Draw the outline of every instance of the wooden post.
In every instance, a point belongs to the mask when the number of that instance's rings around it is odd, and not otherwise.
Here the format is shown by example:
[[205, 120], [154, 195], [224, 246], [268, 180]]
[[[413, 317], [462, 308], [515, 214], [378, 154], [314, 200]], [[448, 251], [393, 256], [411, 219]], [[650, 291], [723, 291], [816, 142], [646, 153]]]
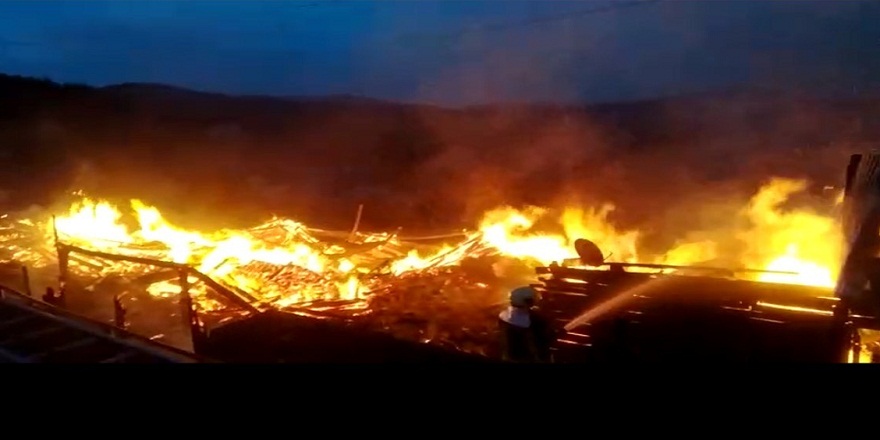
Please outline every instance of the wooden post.
[[186, 324], [190, 329], [192, 343], [194, 352], [198, 352], [202, 346], [203, 335], [202, 330], [197, 313], [193, 306], [192, 298], [190, 294], [190, 287], [188, 279], [189, 271], [185, 268], [179, 268], [178, 271], [181, 290], [180, 304], [183, 311], [183, 316]]
[[52, 223], [54, 242], [58, 256], [59, 268], [59, 288], [57, 294], [58, 305], [65, 306], [66, 300], [66, 290], [68, 278], [68, 266], [70, 249], [60, 242], [57, 227], [57, 219], [54, 214], [52, 217]]
[[57, 229], [56, 216], [52, 215], [52, 229], [59, 267], [59, 290], [63, 290], [66, 284], [67, 277], [69, 250], [60, 242]]
[[358, 229], [362, 214], [363, 210], [363, 204], [359, 204], [358, 210], [356, 216], [355, 222], [352, 230], [349, 237], [349, 241], [353, 241], [355, 238]]
[[53, 234], [54, 238], [54, 243], [56, 247], [59, 245], [59, 239], [57, 229], [56, 217], [54, 214], [52, 217]]
[[56, 246], [59, 268], [59, 291], [58, 293], [60, 301], [66, 296], [66, 288], [68, 280], [68, 270], [70, 249], [60, 243]]
[[30, 283], [29, 274], [27, 266], [22, 265], [21, 269], [24, 289], [24, 293], [31, 297], [33, 296]]
[[121, 300], [121, 294], [113, 296], [114, 314], [114, 322], [115, 326], [121, 329], [127, 329], [126, 310]]

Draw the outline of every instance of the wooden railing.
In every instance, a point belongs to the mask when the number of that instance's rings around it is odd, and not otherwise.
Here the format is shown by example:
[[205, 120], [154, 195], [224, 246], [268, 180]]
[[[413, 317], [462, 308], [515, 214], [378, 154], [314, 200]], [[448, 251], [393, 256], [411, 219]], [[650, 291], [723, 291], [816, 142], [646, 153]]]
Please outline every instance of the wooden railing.
[[183, 363], [210, 362], [210, 360], [196, 354], [173, 347], [158, 343], [147, 338], [116, 327], [69, 311], [32, 298], [26, 294], [10, 287], [0, 285], [0, 299], [6, 304], [52, 320], [70, 328], [84, 332], [102, 339], [109, 340], [117, 344], [129, 347], [156, 357]]

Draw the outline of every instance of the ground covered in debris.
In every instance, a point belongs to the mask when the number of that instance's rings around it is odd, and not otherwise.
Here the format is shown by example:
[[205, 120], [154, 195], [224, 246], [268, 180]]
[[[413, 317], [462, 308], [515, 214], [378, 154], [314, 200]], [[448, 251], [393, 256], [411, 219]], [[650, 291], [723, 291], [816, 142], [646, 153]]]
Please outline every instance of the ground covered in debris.
[[[461, 265], [437, 268], [391, 277], [378, 277], [368, 282], [376, 288], [356, 300], [317, 301], [280, 309], [290, 311], [303, 311], [326, 320], [352, 324], [409, 341], [429, 344], [451, 350], [490, 357], [497, 356], [497, 314], [505, 306], [507, 293], [513, 287], [534, 282], [534, 273], [531, 267], [519, 261], [495, 257], [465, 259]], [[132, 279], [113, 277], [98, 279], [78, 277], [71, 280], [66, 305], [70, 310], [100, 321], [111, 323], [115, 320], [113, 298], [118, 297], [124, 309], [128, 330], [181, 349], [192, 350], [189, 332], [178, 295], [159, 297], [149, 294], [143, 277]], [[230, 307], [221, 310], [203, 311], [200, 316], [209, 330], [245, 316], [240, 310]], [[52, 285], [56, 274], [39, 272], [32, 275], [32, 285]], [[11, 265], [6, 278], [12, 281], [21, 276]]]
[[[165, 241], [157, 241], [152, 229], [143, 227], [136, 233], [120, 233], [120, 241], [88, 239], [105, 226], [99, 213], [118, 213], [114, 206], [86, 203], [71, 218], [91, 226], [83, 237], [67, 236], [77, 244], [58, 241], [45, 233], [47, 225], [23, 220], [8, 221], [0, 238], [7, 250], [0, 257], [10, 262], [8, 278], [20, 280], [22, 263], [32, 269], [31, 285], [41, 292], [47, 286], [59, 286], [59, 260], [68, 261], [66, 307], [88, 317], [113, 324], [123, 318], [128, 330], [182, 349], [193, 349], [186, 310], [181, 303], [181, 285], [184, 281], [207, 331], [242, 318], [248, 308], [309, 313], [324, 320], [387, 334], [397, 338], [466, 353], [493, 357], [497, 346], [497, 316], [512, 288], [535, 282], [534, 265], [540, 264], [522, 255], [507, 255], [497, 247], [505, 229], [493, 226], [489, 232], [470, 232], [402, 238], [395, 233], [361, 233], [308, 229], [296, 223], [278, 219], [245, 231], [220, 231], [216, 237], [167, 227]], [[160, 216], [132, 202], [143, 224]], [[189, 257], [186, 264], [171, 263], [179, 258], [183, 249]], [[106, 223], [118, 226], [115, 216], [109, 216]]]
[[354, 323], [360, 327], [393, 335], [400, 339], [428, 344], [466, 353], [492, 357], [497, 356], [497, 315], [506, 303], [508, 291], [513, 287], [534, 282], [534, 270], [522, 262], [498, 257], [467, 258], [460, 265], [415, 272], [384, 281], [380, 279], [373, 283], [379, 287], [367, 294], [363, 302], [330, 302], [301, 305], [286, 310], [314, 312], [318, 316]]

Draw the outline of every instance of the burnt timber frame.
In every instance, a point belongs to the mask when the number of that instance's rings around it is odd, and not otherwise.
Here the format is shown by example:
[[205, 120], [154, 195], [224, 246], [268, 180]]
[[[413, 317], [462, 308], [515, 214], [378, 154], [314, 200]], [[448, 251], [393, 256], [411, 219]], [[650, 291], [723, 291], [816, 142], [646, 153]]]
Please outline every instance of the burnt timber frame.
[[[232, 290], [220, 284], [201, 272], [188, 265], [147, 258], [114, 254], [90, 250], [63, 243], [58, 243], [59, 263], [68, 261], [66, 256], [73, 252], [113, 261], [124, 261], [177, 270], [180, 275], [186, 281], [185, 275], [190, 275], [205, 283], [219, 294], [229, 299], [238, 305], [252, 312], [261, 311], [254, 304], [258, 300], [244, 292]], [[62, 281], [66, 281], [67, 275], [67, 265], [63, 264], [60, 269]], [[189, 289], [182, 289], [185, 296], [189, 296]], [[188, 282], [184, 282], [181, 286], [188, 287]]]
[[187, 265], [147, 258], [114, 254], [91, 250], [56, 241], [59, 265], [59, 281], [62, 291], [62, 295], [68, 279], [68, 258], [71, 253], [76, 253], [112, 261], [125, 261], [174, 270], [178, 273], [181, 290], [180, 304], [183, 310], [183, 315], [190, 330], [194, 351], [198, 353], [204, 347], [207, 336], [193, 303], [189, 280], [190, 275], [201, 281], [220, 295], [228, 299], [248, 312], [258, 314], [264, 311], [256, 306], [257, 300], [245, 292], [231, 290], [220, 284], [206, 275]]
[[[7, 309], [18, 310], [27, 317], [18, 320], [32, 319], [43, 320], [60, 326], [68, 332], [81, 334], [89, 338], [118, 347], [119, 354], [104, 361], [111, 363], [122, 362], [136, 352], [141, 357], [151, 358], [162, 362], [187, 363], [214, 362], [209, 359], [183, 350], [157, 343], [149, 339], [121, 329], [62, 309], [32, 298], [26, 294], [5, 286], [0, 286], [0, 304]], [[18, 355], [0, 347], [0, 358], [16, 363], [33, 363], [42, 362], [38, 359]], [[0, 322], [0, 325], [5, 324], [9, 326], [9, 322]]]

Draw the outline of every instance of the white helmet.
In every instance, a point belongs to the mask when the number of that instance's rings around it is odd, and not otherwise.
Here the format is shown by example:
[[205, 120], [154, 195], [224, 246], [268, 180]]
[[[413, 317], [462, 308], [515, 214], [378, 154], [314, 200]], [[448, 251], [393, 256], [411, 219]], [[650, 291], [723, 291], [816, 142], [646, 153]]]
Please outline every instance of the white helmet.
[[536, 298], [536, 292], [531, 286], [523, 286], [515, 289], [511, 291], [509, 297], [510, 305], [514, 307], [530, 307]]

